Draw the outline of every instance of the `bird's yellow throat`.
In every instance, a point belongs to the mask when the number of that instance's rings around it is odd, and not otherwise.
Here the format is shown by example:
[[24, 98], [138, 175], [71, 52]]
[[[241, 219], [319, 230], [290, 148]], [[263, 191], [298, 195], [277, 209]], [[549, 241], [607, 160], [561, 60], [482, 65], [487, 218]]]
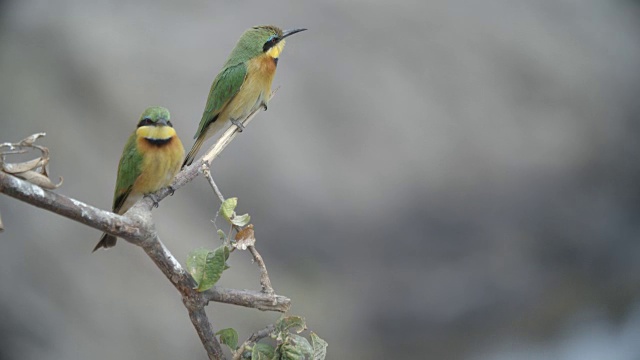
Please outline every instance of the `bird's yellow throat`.
[[279, 56], [283, 49], [285, 44], [285, 40], [282, 40], [267, 50], [266, 54], [273, 58], [279, 58]]
[[142, 126], [136, 129], [136, 133], [137, 137], [141, 139], [141, 137], [153, 140], [161, 140], [168, 139], [176, 135], [176, 131], [170, 126]]

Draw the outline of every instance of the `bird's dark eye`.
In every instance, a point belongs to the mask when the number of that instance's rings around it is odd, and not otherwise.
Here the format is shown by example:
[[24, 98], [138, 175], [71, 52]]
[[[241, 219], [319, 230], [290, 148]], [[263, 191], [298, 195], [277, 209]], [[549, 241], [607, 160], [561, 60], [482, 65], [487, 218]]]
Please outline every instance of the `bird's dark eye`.
[[169, 121], [167, 121], [167, 125], [171, 127], [173, 127], [172, 123]]
[[144, 118], [138, 123], [138, 127], [146, 126], [154, 124], [153, 123], [153, 121], [149, 118]]
[[278, 43], [279, 39], [280, 38], [276, 35], [273, 35], [264, 43], [263, 47], [263, 51], [265, 52], [267, 51], [276, 44]]

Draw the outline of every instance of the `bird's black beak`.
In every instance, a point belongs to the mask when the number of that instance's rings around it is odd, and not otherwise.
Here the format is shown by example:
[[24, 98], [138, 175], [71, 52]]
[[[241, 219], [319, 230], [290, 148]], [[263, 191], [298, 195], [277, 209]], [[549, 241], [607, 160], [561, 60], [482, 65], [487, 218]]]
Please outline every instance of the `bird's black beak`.
[[167, 126], [168, 126], [168, 120], [163, 118], [159, 118], [156, 122], [156, 126], [160, 125]]
[[303, 28], [299, 28], [301, 29], [296, 29], [284, 30], [283, 33], [282, 37], [279, 39], [283, 39], [289, 36], [297, 33], [300, 32], [307, 30], [308, 29]]

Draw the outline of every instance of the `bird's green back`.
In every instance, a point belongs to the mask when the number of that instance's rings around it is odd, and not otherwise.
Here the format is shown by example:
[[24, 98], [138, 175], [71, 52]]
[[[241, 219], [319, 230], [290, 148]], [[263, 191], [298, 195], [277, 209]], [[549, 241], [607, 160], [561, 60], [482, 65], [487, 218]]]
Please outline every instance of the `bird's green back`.
[[124, 148], [118, 168], [118, 172], [113, 202], [113, 211], [117, 214], [124, 203], [141, 171], [142, 161], [143, 161], [142, 154], [137, 149], [137, 141], [136, 132], [134, 131], [129, 138]]
[[209, 124], [216, 119], [226, 103], [238, 93], [243, 83], [247, 73], [247, 67], [246, 63], [239, 63], [237, 65], [226, 67], [220, 72], [212, 84], [203, 115], [197, 132], [193, 138], [198, 138], [206, 129]]

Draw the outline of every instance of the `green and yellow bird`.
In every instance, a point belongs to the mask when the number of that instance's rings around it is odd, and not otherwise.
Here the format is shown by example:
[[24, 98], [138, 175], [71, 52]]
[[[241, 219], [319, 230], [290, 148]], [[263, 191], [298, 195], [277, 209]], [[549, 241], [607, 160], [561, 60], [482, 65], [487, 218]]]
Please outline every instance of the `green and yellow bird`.
[[[137, 129], [131, 134], [124, 148], [119, 164], [112, 209], [113, 212], [122, 215], [146, 194], [150, 194], [170, 184], [178, 171], [185, 152], [182, 143], [172, 125], [169, 111], [162, 107], [149, 107], [143, 112], [137, 125]], [[99, 242], [93, 250], [94, 252], [101, 247], [107, 248], [115, 246], [117, 237], [104, 233]]]
[[271, 94], [271, 86], [280, 54], [285, 44], [284, 38], [307, 29], [296, 29], [284, 31], [274, 26], [256, 26], [244, 32], [211, 86], [205, 109], [197, 131], [194, 137], [196, 141], [186, 157], [183, 166], [191, 164], [203, 143], [226, 125], [229, 121], [238, 127], [241, 132], [244, 126], [240, 123], [261, 106], [267, 109], [267, 103]]

